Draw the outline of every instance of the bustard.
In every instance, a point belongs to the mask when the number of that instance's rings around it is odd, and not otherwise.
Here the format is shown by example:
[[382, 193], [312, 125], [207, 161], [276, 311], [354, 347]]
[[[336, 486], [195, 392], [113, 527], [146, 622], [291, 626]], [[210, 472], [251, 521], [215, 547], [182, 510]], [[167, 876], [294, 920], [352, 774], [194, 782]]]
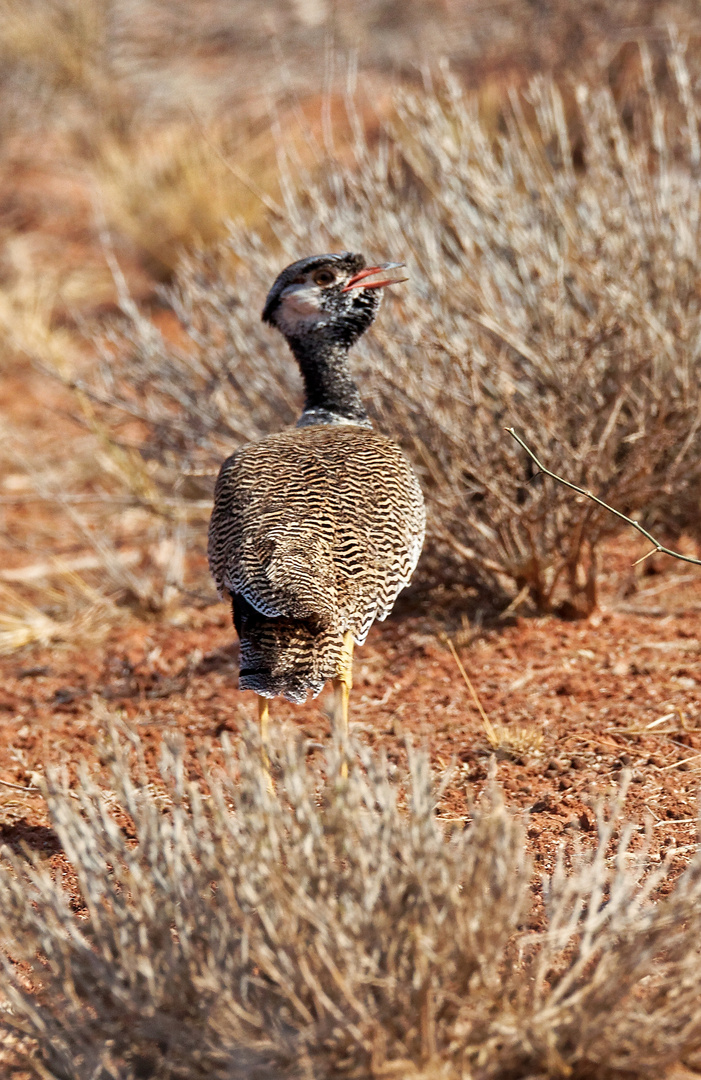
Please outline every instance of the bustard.
[[378, 273], [399, 268], [396, 262], [367, 267], [363, 255], [346, 253], [311, 256], [291, 264], [278, 276], [267, 298], [261, 318], [284, 335], [301, 370], [305, 391], [304, 408], [296, 427], [243, 446], [223, 463], [216, 484], [208, 547], [210, 568], [221, 596], [231, 598], [234, 624], [240, 640], [239, 687], [258, 694], [263, 758], [267, 768], [268, 699], [280, 695], [297, 704], [320, 693], [327, 680], [334, 680], [335, 716], [341, 718], [343, 746], [347, 736], [354, 642], [362, 645], [373, 621], [387, 617], [400, 590], [409, 583], [422, 547], [425, 527], [424, 503], [417, 477], [396, 443], [374, 431], [348, 366], [348, 351], [374, 320], [383, 290], [393, 279], [376, 280]]

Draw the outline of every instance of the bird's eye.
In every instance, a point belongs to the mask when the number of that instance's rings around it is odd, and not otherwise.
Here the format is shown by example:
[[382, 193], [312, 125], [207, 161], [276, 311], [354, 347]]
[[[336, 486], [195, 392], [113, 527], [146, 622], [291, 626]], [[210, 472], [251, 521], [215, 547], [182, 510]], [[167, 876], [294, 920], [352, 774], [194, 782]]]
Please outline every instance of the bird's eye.
[[327, 269], [321, 269], [312, 276], [315, 283], [320, 286], [328, 286], [334, 283], [336, 279], [334, 273]]

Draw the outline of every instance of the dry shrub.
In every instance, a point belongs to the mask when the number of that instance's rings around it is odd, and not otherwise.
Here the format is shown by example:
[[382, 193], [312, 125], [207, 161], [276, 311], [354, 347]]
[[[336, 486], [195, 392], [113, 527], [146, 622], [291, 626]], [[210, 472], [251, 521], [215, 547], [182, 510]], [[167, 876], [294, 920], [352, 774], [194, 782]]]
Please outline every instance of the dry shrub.
[[[281, 155], [285, 217], [271, 221], [279, 242], [267, 245], [239, 228], [226, 249], [185, 260], [169, 299], [186, 333], [174, 346], [133, 310], [85, 391], [112, 409], [110, 424], [126, 413], [146, 421], [143, 454], [174, 470], [211, 469], [234, 447], [293, 421], [299, 409], [299, 382], [293, 362], [278, 337], [260, 325], [259, 314], [267, 288], [283, 263], [313, 251], [352, 249], [383, 258], [406, 258], [412, 282], [391, 296], [377, 324], [354, 355], [361, 385], [379, 426], [400, 441], [421, 471], [430, 511], [423, 577], [436, 582], [477, 581], [494, 596], [528, 595], [537, 610], [590, 611], [596, 600], [597, 544], [620, 524], [597, 508], [533, 475], [533, 468], [503, 431], [512, 424], [550, 467], [629, 513], [664, 520], [671, 530], [698, 527], [697, 498], [701, 476], [699, 371], [701, 251], [698, 174], [700, 157], [698, 114], [680, 47], [673, 44], [668, 58], [679, 92], [669, 107], [658, 97], [647, 52], [641, 54], [648, 91], [638, 112], [624, 124], [609, 89], [579, 87], [575, 135], [568, 128], [561, 94], [550, 81], [535, 80], [524, 98], [514, 97], [499, 139], [489, 139], [472, 104], [448, 74], [436, 89], [400, 95], [391, 131], [372, 149], [349, 97], [349, 123], [355, 135], [355, 162], [306, 171], [301, 161]], [[681, 132], [668, 118], [685, 116]]]
[[[84, 769], [74, 791], [54, 773], [48, 796], [51, 818], [78, 884], [79, 900], [36, 859], [3, 852], [8, 864], [0, 873], [4, 966], [1, 985], [7, 1000], [0, 1024], [19, 1044], [30, 1075], [65, 1080], [128, 1078], [404, 1076], [494, 1078], [655, 1076], [701, 1047], [699, 932], [701, 928], [701, 857], [697, 854], [674, 885], [665, 866], [650, 874], [644, 851], [630, 856], [631, 827], [621, 821], [622, 791], [598, 812], [599, 839], [545, 880], [545, 923], [538, 934], [525, 928], [535, 905], [522, 825], [506, 809], [495, 785], [482, 799], [468, 827], [446, 832], [435, 812], [439, 796], [423, 756], [411, 753], [407, 790], [390, 782], [383, 761], [361, 750], [347, 782], [338, 782], [338, 760], [330, 760], [321, 791], [298, 746], [279, 747], [278, 795], [269, 794], [256, 745], [245, 745], [206, 786], [190, 781], [178, 745], [164, 751], [159, 785], [148, 785], [113, 735], [111, 789], [101, 788]], [[669, 894], [653, 901], [663, 884]]]

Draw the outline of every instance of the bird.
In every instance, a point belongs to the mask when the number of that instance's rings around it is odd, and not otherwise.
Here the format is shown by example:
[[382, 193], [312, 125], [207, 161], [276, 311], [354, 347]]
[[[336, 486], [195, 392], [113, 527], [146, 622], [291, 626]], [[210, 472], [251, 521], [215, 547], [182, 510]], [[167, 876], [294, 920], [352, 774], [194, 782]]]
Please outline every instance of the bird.
[[269, 699], [280, 696], [296, 704], [317, 696], [330, 679], [334, 687], [334, 718], [340, 719], [342, 747], [347, 745], [354, 644], [362, 645], [374, 620], [384, 620], [414, 572], [423, 545], [426, 519], [423, 495], [417, 475], [397, 443], [374, 429], [349, 366], [349, 350], [374, 321], [384, 289], [402, 279], [376, 276], [402, 268], [402, 262], [368, 265], [363, 254], [343, 252], [308, 256], [290, 264], [278, 275], [265, 301], [261, 320], [283, 334], [299, 367], [304, 385], [304, 406], [296, 425], [242, 446], [222, 464], [216, 483], [208, 541], [209, 566], [221, 597], [231, 602], [234, 625], [240, 642], [239, 688], [257, 693], [262, 758], [269, 776], [268, 739]]

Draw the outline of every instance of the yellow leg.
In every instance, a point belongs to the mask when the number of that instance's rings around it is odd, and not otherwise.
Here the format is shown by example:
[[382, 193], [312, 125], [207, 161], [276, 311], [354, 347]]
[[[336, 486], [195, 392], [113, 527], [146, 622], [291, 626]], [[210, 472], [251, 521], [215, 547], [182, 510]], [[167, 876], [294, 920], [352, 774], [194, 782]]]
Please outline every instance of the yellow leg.
[[344, 634], [342, 650], [339, 660], [337, 676], [333, 681], [334, 689], [334, 710], [335, 722], [340, 724], [340, 730], [341, 746], [343, 758], [341, 766], [341, 776], [345, 779], [349, 773], [346, 759], [348, 736], [349, 697], [353, 682], [352, 677], [352, 670], [354, 641], [352, 632], [348, 631]]
[[270, 762], [268, 750], [268, 731], [269, 709], [269, 699], [258, 695], [258, 711], [260, 731], [262, 765], [266, 773], [269, 792], [274, 793], [274, 788], [270, 768]]

